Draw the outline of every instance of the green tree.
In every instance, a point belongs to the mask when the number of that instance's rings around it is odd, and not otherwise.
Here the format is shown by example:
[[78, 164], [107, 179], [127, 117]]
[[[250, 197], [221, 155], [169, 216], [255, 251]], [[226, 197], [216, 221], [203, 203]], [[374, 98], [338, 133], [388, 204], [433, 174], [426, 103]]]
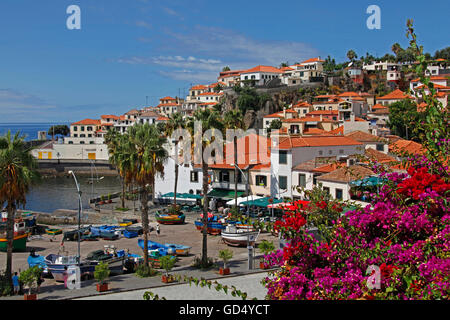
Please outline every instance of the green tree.
[[52, 135], [52, 141], [54, 140], [54, 136], [57, 135], [67, 136], [70, 132], [70, 130], [68, 126], [66, 125], [55, 125], [49, 128], [51, 129], [48, 130], [48, 134], [51, 135]]
[[226, 66], [222, 68], [222, 72], [226, 72], [231, 70], [229, 66]]
[[446, 47], [446, 48], [439, 50], [436, 51], [434, 57], [434, 59], [439, 59], [439, 58], [443, 59], [450, 60], [450, 47]]
[[[197, 110], [194, 115], [190, 120], [187, 127], [190, 132], [193, 139], [201, 139], [202, 145], [202, 150], [203, 150], [214, 141], [206, 138], [204, 134], [206, 131], [211, 129], [214, 133], [215, 130], [223, 131], [223, 124], [221, 115], [216, 112], [209, 109], [205, 109], [203, 110]], [[202, 251], [201, 262], [202, 266], [206, 266], [208, 264], [207, 249], [207, 227], [208, 205], [208, 184], [209, 186], [208, 177], [208, 163], [202, 156], [202, 172], [203, 178], [202, 182], [203, 188], [203, 228], [202, 232], [203, 236], [202, 243]], [[194, 131], [194, 121], [198, 121], [201, 125], [201, 130]]]
[[13, 138], [9, 130], [5, 136], [0, 137], [0, 206], [3, 207], [6, 202], [7, 216], [6, 230], [7, 242], [7, 251], [6, 270], [5, 274], [8, 279], [11, 279], [12, 271], [12, 257], [14, 230], [14, 220], [17, 207], [26, 205], [26, 196], [31, 185], [39, 179], [39, 175], [37, 171], [38, 167], [36, 161], [31, 154], [24, 141], [24, 138], [18, 131]]
[[122, 187], [121, 202], [121, 207], [125, 209], [125, 193], [126, 187], [130, 184], [132, 179], [131, 174], [129, 154], [126, 149], [127, 145], [125, 140], [126, 136], [122, 135], [114, 129], [107, 132], [104, 138], [105, 143], [108, 147], [109, 161], [111, 164], [115, 166], [121, 178]]
[[125, 148], [126, 152], [124, 156], [128, 158], [126, 161], [129, 165], [132, 180], [139, 186], [139, 190], [141, 203], [141, 215], [144, 238], [144, 264], [148, 267], [148, 237], [149, 226], [148, 209], [149, 195], [150, 191], [154, 202], [155, 194], [155, 177], [157, 174], [164, 175], [164, 162], [167, 160], [168, 154], [164, 146], [167, 142], [167, 139], [161, 135], [155, 125], [151, 125], [147, 124], [140, 124], [129, 127], [128, 131], [124, 136]]
[[352, 62], [357, 58], [357, 56], [354, 50], [349, 50], [346, 55], [348, 59]]
[[416, 140], [418, 139], [417, 135], [413, 133], [413, 129], [421, 120], [422, 116], [417, 110], [417, 104], [409, 99], [405, 99], [394, 103], [389, 106], [389, 120], [386, 122], [394, 134], [406, 139], [411, 139]]
[[[179, 129], [183, 129], [185, 126], [185, 121], [181, 113], [176, 113], [170, 114], [168, 122], [166, 124], [166, 128], [165, 133], [166, 135], [169, 140], [171, 136], [174, 132], [175, 131]], [[175, 172], [174, 195], [174, 206], [176, 206], [176, 198], [179, 174], [178, 155], [178, 151], [179, 137], [174, 141], [175, 147]]]
[[[224, 116], [224, 124], [226, 129], [238, 130], [239, 129], [246, 130], [246, 127], [243, 118], [242, 112], [238, 109], [232, 109], [234, 110], [227, 111]], [[237, 157], [237, 141], [238, 137], [235, 136], [233, 140], [234, 156], [234, 165], [235, 163], [234, 172], [234, 176], [235, 182], [234, 186], [235, 196], [234, 194], [235, 200], [235, 206], [237, 209], [237, 183], [238, 169], [236, 165], [238, 164]]]

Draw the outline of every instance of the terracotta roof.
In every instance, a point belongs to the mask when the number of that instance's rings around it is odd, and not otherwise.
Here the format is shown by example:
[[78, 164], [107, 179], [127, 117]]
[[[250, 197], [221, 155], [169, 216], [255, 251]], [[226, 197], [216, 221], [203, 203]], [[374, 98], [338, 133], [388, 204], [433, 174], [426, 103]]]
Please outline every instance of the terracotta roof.
[[304, 134], [315, 135], [327, 134], [328, 132], [324, 130], [317, 128], [309, 128], [307, 129], [303, 132]]
[[104, 119], [115, 119], [115, 120], [119, 119], [119, 117], [114, 115], [102, 115], [101, 118]]
[[252, 73], [258, 72], [275, 73], [281, 73], [283, 72], [279, 69], [271, 66], [265, 66], [259, 65], [259, 66], [249, 69], [245, 71], [241, 72], [241, 74]]
[[[438, 84], [433, 83], [433, 87], [436, 89], [446, 90], [450, 90], [450, 87], [449, 86], [445, 86]], [[427, 86], [423, 84], [424, 85], [421, 85], [415, 88], [416, 89], [428, 88], [428, 86]]]
[[372, 110], [378, 109], [382, 109], [386, 108], [386, 106], [379, 104], [374, 104], [376, 105], [372, 106]]
[[305, 136], [303, 137], [281, 137], [279, 140], [279, 149], [286, 150], [299, 147], [307, 147], [330, 146], [361, 145], [363, 144], [361, 143], [349, 138], [341, 136], [323, 136], [317, 137], [313, 136], [309, 137]]
[[198, 94], [201, 96], [220, 96], [224, 94], [223, 92], [218, 93], [216, 92], [206, 92]]
[[181, 104], [173, 103], [163, 103], [165, 104], [160, 104], [156, 107], [160, 107], [175, 106], [181, 106]]
[[[302, 171], [313, 171], [315, 168], [322, 167], [328, 163], [326, 162], [330, 161], [327, 159], [323, 159], [323, 160], [319, 158], [315, 158], [315, 159], [310, 160], [299, 164], [294, 167], [293, 166], [293, 170]], [[336, 158], [334, 157], [332, 158], [330, 158], [330, 160], [334, 160]]]
[[382, 142], [382, 139], [374, 135], [361, 131], [357, 130], [359, 131], [353, 131], [349, 133], [348, 132], [345, 136], [360, 142]]
[[278, 112], [276, 113], [270, 114], [263, 117], [264, 118], [283, 118], [283, 116], [282, 112]]
[[207, 89], [207, 86], [203, 85], [197, 85], [192, 87], [191, 86], [190, 90], [203, 90]]
[[287, 113], [291, 113], [298, 114], [298, 112], [293, 109], [286, 109], [285, 112]]
[[159, 114], [153, 111], [147, 111], [143, 113], [139, 116], [142, 117], [152, 117], [156, 118], [160, 116]]
[[101, 121], [99, 120], [89, 119], [85, 119], [71, 124], [72, 125], [100, 125], [101, 123]]
[[347, 167], [343, 167], [326, 174], [320, 176], [315, 179], [320, 180], [338, 182], [342, 182], [347, 183], [351, 181], [362, 179], [369, 176], [374, 175], [374, 172], [362, 166], [356, 165]]
[[389, 114], [389, 108], [385, 107], [386, 108], [379, 108], [375, 110], [372, 111], [372, 114]]
[[208, 86], [210, 88], [215, 88], [217, 85], [226, 86], [226, 83], [222, 82], [218, 81], [220, 82], [213, 83]]
[[360, 97], [359, 94], [358, 94], [355, 92], [345, 92], [340, 94], [339, 93], [338, 97]]
[[[436, 80], [448, 80], [449, 77], [445, 77], [440, 75], [435, 75], [437, 76], [431, 76], [430, 79], [431, 81]], [[409, 81], [412, 82], [419, 82], [420, 80], [420, 78], [416, 78], [416, 79]]]
[[334, 98], [338, 96], [335, 95], [317, 95], [319, 96], [315, 96], [315, 98]]
[[379, 163], [395, 162], [398, 161], [394, 158], [382, 152], [376, 150], [372, 148], [367, 148], [365, 151], [365, 155], [369, 158]]
[[308, 107], [312, 106], [312, 105], [305, 101], [300, 101], [298, 102], [294, 105], [293, 106], [294, 108], [303, 107]]
[[251, 171], [270, 171], [271, 165], [271, 163], [266, 163], [268, 164], [258, 164], [254, 166], [249, 170]]
[[409, 98], [407, 99], [412, 99], [414, 98], [410, 96], [405, 94], [405, 93], [398, 89], [397, 89], [384, 96], [376, 98], [378, 100], [394, 100], [398, 99], [399, 100]]
[[300, 64], [308, 63], [319, 62], [324, 62], [326, 61], [319, 58], [321, 57], [316, 57], [318, 58], [312, 58], [304, 61]]
[[317, 101], [313, 102], [313, 105], [331, 104], [336, 104], [342, 102], [346, 102], [345, 100], [338, 98], [336, 99], [335, 99], [327, 101]]
[[161, 116], [157, 118], [157, 121], [166, 121], [171, 120], [169, 118], [164, 116]]
[[398, 151], [403, 152], [407, 152], [413, 154], [422, 154], [424, 153], [424, 149], [422, 145], [413, 141], [401, 139], [399, 139], [389, 145], [389, 151], [392, 152]]
[[338, 115], [339, 113], [339, 111], [337, 110], [315, 110], [317, 111], [312, 111], [307, 113], [307, 115]]
[[176, 99], [169, 96], [165, 97], [160, 99], [161, 100], [176, 100]]
[[344, 129], [344, 127], [342, 126], [339, 127], [333, 130], [332, 130], [328, 132], [334, 135], [343, 135]]
[[139, 114], [139, 111], [137, 109], [133, 109], [124, 114], [127, 115], [134, 115]]
[[282, 67], [280, 70], [284, 71], [282, 72], [291, 71], [295, 69], [288, 67]]
[[[311, 122], [321, 122], [320, 117], [302, 117], [300, 118], [295, 118], [287, 119], [283, 119], [282, 122], [291, 123]], [[324, 120], [325, 119], [321, 120], [324, 121]]]
[[344, 166], [346, 166], [346, 163], [339, 163], [333, 162], [335, 163], [326, 164], [322, 166], [315, 168], [312, 170], [313, 172], [324, 173], [329, 173], [334, 171]]

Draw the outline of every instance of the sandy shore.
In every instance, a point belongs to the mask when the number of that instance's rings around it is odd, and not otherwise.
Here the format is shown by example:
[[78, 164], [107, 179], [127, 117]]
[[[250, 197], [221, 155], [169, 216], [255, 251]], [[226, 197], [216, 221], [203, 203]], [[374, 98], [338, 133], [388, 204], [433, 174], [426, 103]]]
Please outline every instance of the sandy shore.
[[[192, 265], [195, 256], [200, 256], [202, 248], [202, 233], [195, 228], [194, 221], [199, 217], [199, 213], [187, 212], [185, 224], [181, 225], [160, 225], [160, 234], [158, 237], [155, 231], [151, 232], [149, 239], [155, 241], [163, 243], [173, 243], [187, 245], [192, 247], [188, 256], [180, 257], [175, 267], [179, 267]], [[44, 234], [40, 236], [32, 236], [27, 243], [27, 252], [13, 252], [13, 271], [24, 270], [28, 268], [27, 258], [31, 249], [35, 250], [37, 254], [45, 256], [51, 253], [58, 253], [63, 235], [62, 234], [54, 236]], [[137, 244], [140, 237], [131, 239], [123, 237], [117, 240], [109, 241], [101, 239], [97, 241], [84, 241], [80, 243], [81, 256], [84, 257], [89, 253], [95, 250], [104, 249], [104, 245], [114, 245], [118, 250], [125, 249], [129, 249], [129, 252], [142, 255], [142, 250]], [[220, 236], [214, 236], [208, 235], [208, 256], [213, 258], [219, 260], [218, 255], [219, 251], [227, 248], [233, 251], [233, 259], [240, 260], [248, 258], [248, 251], [246, 247], [235, 247], [229, 246], [223, 243]], [[65, 250], [72, 255], [76, 255], [78, 245], [76, 241], [64, 241]], [[275, 246], [278, 247], [278, 239], [268, 233], [261, 233], [257, 241], [257, 243], [264, 239], [274, 242]], [[6, 265], [6, 253], [0, 251], [0, 269], [4, 269]], [[122, 215], [117, 219], [128, 218], [134, 216], [140, 221], [139, 214], [130, 214]], [[154, 214], [150, 214], [150, 225], [154, 227], [157, 223]], [[77, 227], [74, 225], [65, 225], [59, 227], [64, 230], [72, 230]], [[51, 279], [47, 279], [43, 285], [50, 285], [56, 283]], [[260, 251], [256, 249], [255, 256], [261, 255]]]

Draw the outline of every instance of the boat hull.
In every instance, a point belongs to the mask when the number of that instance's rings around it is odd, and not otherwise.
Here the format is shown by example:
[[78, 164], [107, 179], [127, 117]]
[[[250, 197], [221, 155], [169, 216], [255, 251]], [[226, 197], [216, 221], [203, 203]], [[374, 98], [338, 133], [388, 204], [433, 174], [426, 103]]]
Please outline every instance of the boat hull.
[[257, 236], [258, 236], [258, 232], [251, 232], [233, 233], [222, 231], [221, 235], [224, 242], [229, 245], [234, 246], [247, 246], [248, 243], [253, 246], [255, 244]]
[[[14, 235], [13, 242], [13, 252], [21, 252], [26, 251], [26, 245], [28, 236], [28, 232], [24, 234], [20, 235]], [[0, 251], [2, 252], [6, 252], [8, 243], [6, 238], [0, 238]]]
[[185, 220], [185, 216], [184, 214], [180, 215], [162, 215], [156, 214], [156, 216], [155, 216], [158, 223], [163, 224], [169, 225], [178, 224], [184, 224]]

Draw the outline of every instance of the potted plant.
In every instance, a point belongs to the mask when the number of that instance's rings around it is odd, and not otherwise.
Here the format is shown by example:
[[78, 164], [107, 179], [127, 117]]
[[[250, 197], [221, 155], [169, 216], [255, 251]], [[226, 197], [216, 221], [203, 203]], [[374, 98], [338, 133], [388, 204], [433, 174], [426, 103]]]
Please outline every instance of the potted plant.
[[[262, 242], [258, 245], [258, 249], [262, 252], [263, 252], [264, 256], [268, 255], [270, 253], [275, 250], [275, 247], [273, 243], [266, 240], [262, 240]], [[266, 269], [269, 267], [265, 264], [265, 260], [263, 256], [260, 261], [260, 268], [262, 269]]]
[[24, 294], [24, 300], [37, 300], [37, 294], [32, 292], [33, 287], [37, 287], [37, 285], [38, 281], [41, 276], [42, 271], [40, 267], [36, 265], [22, 272], [21, 273], [19, 277], [19, 281], [23, 283], [24, 285], [28, 287], [28, 294]]
[[107, 199], [108, 199], [108, 203], [112, 203], [112, 195], [110, 194], [108, 194]]
[[170, 283], [175, 281], [175, 277], [174, 276], [169, 274], [170, 270], [175, 266], [176, 260], [173, 256], [167, 255], [162, 257], [161, 257], [159, 261], [160, 263], [160, 267], [166, 271], [165, 275], [162, 275], [162, 282], [166, 283]]
[[101, 205], [105, 204], [105, 196], [103, 195], [101, 195], [99, 204]]
[[100, 292], [107, 291], [108, 289], [108, 285], [109, 284], [104, 281], [109, 277], [110, 272], [109, 268], [108, 263], [103, 262], [99, 262], [95, 267], [94, 276], [98, 283], [97, 284], [97, 291]]
[[220, 257], [223, 261], [223, 268], [221, 268], [219, 269], [219, 273], [222, 275], [228, 275], [230, 272], [230, 270], [227, 266], [227, 262], [231, 259], [233, 255], [232, 251], [228, 249], [224, 249], [219, 251], [219, 259]]

